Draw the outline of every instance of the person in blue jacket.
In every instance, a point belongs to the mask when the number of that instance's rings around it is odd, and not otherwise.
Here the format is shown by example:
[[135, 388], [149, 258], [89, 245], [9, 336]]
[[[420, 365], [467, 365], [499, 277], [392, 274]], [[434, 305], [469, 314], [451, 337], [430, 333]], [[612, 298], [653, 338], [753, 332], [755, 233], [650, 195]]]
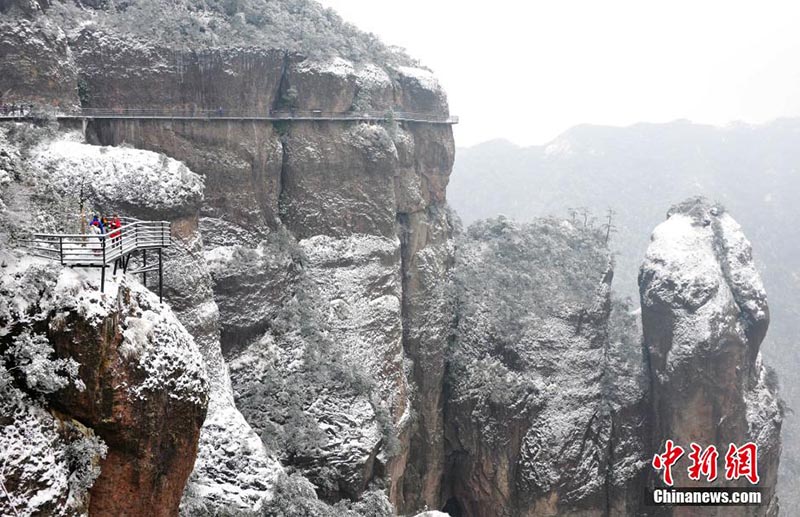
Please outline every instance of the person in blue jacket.
[[103, 219], [105, 218], [101, 218], [97, 215], [94, 215], [90, 225], [96, 227], [100, 230], [99, 234], [105, 234], [106, 232], [106, 224], [105, 226]]

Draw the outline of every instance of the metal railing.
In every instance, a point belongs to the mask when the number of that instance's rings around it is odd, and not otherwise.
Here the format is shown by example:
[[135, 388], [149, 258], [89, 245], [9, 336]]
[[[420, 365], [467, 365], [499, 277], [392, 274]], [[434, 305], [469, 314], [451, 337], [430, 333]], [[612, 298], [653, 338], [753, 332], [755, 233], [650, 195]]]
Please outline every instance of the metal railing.
[[52, 108], [38, 108], [23, 114], [21, 112], [14, 115], [0, 113], [0, 119], [19, 119], [47, 115], [62, 119], [85, 119], [89, 118], [104, 119], [158, 119], [181, 120], [210, 120], [214, 119], [229, 120], [302, 121], [384, 121], [417, 122], [437, 124], [458, 124], [458, 117], [440, 113], [426, 113], [383, 110], [368, 110], [345, 112], [331, 112], [319, 110], [275, 110], [263, 111], [218, 109], [214, 110], [186, 109], [113, 108], [84, 108], [72, 111], [63, 111]]
[[170, 246], [170, 223], [165, 221], [135, 221], [116, 229], [112, 229], [100, 234], [61, 234], [33, 233], [29, 239], [22, 241], [32, 254], [44, 258], [59, 261], [62, 265], [75, 266], [96, 266], [113, 264], [116, 260], [124, 257], [137, 250], [162, 248]]
[[[101, 291], [104, 291], [105, 269], [110, 265], [114, 265], [114, 271], [120, 266], [127, 271], [128, 262], [132, 254], [137, 251], [143, 251], [143, 266], [132, 273], [143, 273], [145, 280], [147, 271], [159, 271], [159, 291], [162, 277], [161, 250], [171, 245], [171, 223], [164, 221], [151, 221], [127, 220], [120, 228], [110, 229], [100, 234], [89, 233], [85, 234], [31, 233], [29, 238], [19, 241], [32, 255], [60, 262], [63, 266], [76, 267], [101, 267]], [[158, 264], [147, 265], [146, 250], [157, 250], [159, 257]]]

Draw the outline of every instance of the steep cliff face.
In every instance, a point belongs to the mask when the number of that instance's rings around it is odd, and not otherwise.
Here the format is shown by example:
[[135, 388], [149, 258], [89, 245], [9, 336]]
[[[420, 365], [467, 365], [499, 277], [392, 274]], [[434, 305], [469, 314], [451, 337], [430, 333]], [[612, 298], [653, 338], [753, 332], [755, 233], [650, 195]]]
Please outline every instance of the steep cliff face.
[[[25, 169], [39, 185], [39, 195], [49, 195], [61, 201], [59, 205], [33, 203], [34, 213], [66, 215], [77, 209], [76, 193], [81, 192], [87, 205], [103, 213], [119, 213], [140, 218], [173, 221], [172, 245], [164, 254], [164, 295], [172, 310], [192, 335], [204, 357], [209, 375], [209, 415], [200, 434], [197, 468], [189, 482], [189, 490], [212, 502], [240, 508], [254, 508], [269, 495], [276, 479], [283, 471], [235, 407], [230, 382], [220, 348], [219, 311], [215, 302], [208, 265], [204, 257], [204, 244], [199, 229], [199, 210], [203, 200], [204, 180], [181, 163], [155, 153], [130, 149], [93, 146], [83, 143], [81, 134], [71, 133], [45, 141], [30, 150]], [[57, 222], [71, 229], [77, 219], [77, 214]], [[171, 486], [173, 499], [179, 500], [184, 485]], [[198, 448], [196, 433], [187, 435]], [[156, 288], [155, 279], [151, 274], [150, 287]], [[187, 460], [195, 461], [193, 453]]]
[[[653, 434], [651, 448], [658, 451], [667, 438], [679, 444], [715, 445], [722, 456], [731, 443], [740, 446], [752, 441], [758, 445], [759, 486], [764, 487], [765, 506], [755, 508], [718, 509], [680, 508], [673, 511], [674, 515], [777, 515], [777, 499], [774, 494], [780, 450], [780, 429], [782, 416], [776, 393], [776, 381], [761, 361], [759, 347], [766, 333], [769, 317], [766, 295], [753, 261], [751, 247], [735, 220], [721, 207], [700, 199], [693, 199], [671, 208], [667, 220], [656, 228], [640, 273], [643, 330], [651, 387]], [[694, 486], [684, 469], [679, 469], [675, 481], [678, 486]], [[747, 485], [746, 479], [728, 483], [723, 484]]]
[[3, 102], [32, 102], [48, 106], [53, 105], [68, 109], [78, 106], [77, 72], [66, 34], [58, 25], [44, 18], [33, 21], [25, 19], [0, 17], [0, 52], [4, 57], [0, 67], [0, 94]]
[[[442, 460], [440, 403], [442, 361], [429, 365], [413, 356], [430, 347], [441, 359], [449, 316], [430, 318], [423, 309], [435, 309], [444, 302], [439, 287], [448, 269], [450, 224], [443, 209], [444, 189], [454, 156], [450, 128], [410, 124], [369, 125], [350, 123], [326, 123], [98, 121], [89, 124], [87, 135], [95, 144], [125, 144], [163, 152], [205, 175], [205, 198], [197, 220], [190, 204], [169, 212], [137, 210], [116, 203], [106, 204], [135, 215], [173, 219], [178, 247], [168, 255], [167, 281], [167, 297], [203, 349], [212, 372], [211, 420], [219, 426], [239, 413], [216, 419], [215, 389], [237, 402], [266, 445], [286, 463], [300, 467], [327, 498], [358, 497], [374, 479], [382, 479], [387, 468], [392, 472], [391, 498], [401, 502], [410, 493], [408, 508], [437, 504]], [[338, 112], [368, 109], [447, 113], [445, 96], [429, 72], [411, 67], [334, 58], [309, 59], [292, 52], [240, 46], [190, 50], [158, 38], [125, 32], [104, 13], [87, 11], [95, 23], [71, 23], [72, 11], [57, 6], [70, 34], [64, 60], [76, 76], [62, 81], [78, 93], [83, 107], [212, 110], [224, 113], [264, 114], [273, 107]], [[224, 506], [234, 504], [246, 508], [259, 504], [236, 492], [270, 498], [275, 473], [248, 487], [222, 472], [207, 475], [229, 480], [209, 490], [210, 478], [190, 485], [190, 491]], [[412, 435], [420, 445], [439, 440], [432, 454], [420, 453], [410, 460], [414, 474], [404, 478]], [[230, 388], [219, 348], [227, 353], [236, 374], [236, 392]], [[314, 385], [328, 376], [337, 388], [333, 394]], [[213, 471], [219, 461], [198, 461], [198, 472]], [[309, 391], [286, 401], [286, 387]], [[308, 315], [310, 330], [293, 327]], [[424, 385], [412, 401], [415, 381]], [[139, 7], [132, 6], [118, 16], [128, 16]], [[430, 409], [412, 411], [413, 403]], [[306, 364], [298, 372], [297, 357]], [[303, 435], [314, 437], [311, 448]]]
[[611, 309], [610, 287], [612, 274], [609, 255], [598, 231], [565, 221], [543, 220], [525, 226], [501, 219], [473, 225], [459, 242], [456, 263], [457, 330], [448, 362], [446, 420], [448, 463], [445, 478], [449, 509], [461, 515], [600, 515], [637, 513], [638, 497], [632, 496], [644, 461], [643, 427], [639, 415], [645, 391], [637, 342], [629, 337], [620, 338], [620, 328], [609, 334]]
[[[762, 364], [758, 349], [767, 329], [769, 315], [765, 294], [753, 262], [751, 246], [734, 220], [720, 207], [696, 198], [671, 208], [668, 220], [656, 229], [640, 274], [644, 355], [640, 354], [635, 318], [618, 302], [612, 303], [609, 292], [611, 274], [602, 234], [573, 222], [542, 220], [524, 226], [502, 219], [474, 224], [458, 242], [455, 271], [456, 330], [447, 359], [445, 423], [448, 462], [444, 475], [443, 497], [447, 509], [458, 515], [490, 515], [502, 508], [503, 515], [777, 515], [775, 492], [782, 416], [774, 375]], [[754, 507], [647, 507], [642, 497], [646, 486], [653, 486], [658, 473], [650, 467], [651, 454], [661, 451], [667, 438], [688, 449], [690, 443], [716, 446], [722, 459], [730, 445], [758, 444], [758, 470], [765, 504]], [[705, 486], [705, 482], [689, 480], [687, 468], [674, 467], [675, 486]], [[722, 475], [716, 486], [750, 486], [746, 480], [725, 482]]]
[[[449, 320], [442, 288], [452, 262], [451, 225], [444, 209], [444, 192], [454, 153], [450, 127], [392, 123], [385, 125], [333, 122], [272, 123], [247, 121], [96, 121], [90, 124], [88, 136], [98, 143], [115, 145], [123, 143], [163, 152], [205, 175], [205, 197], [199, 222], [216, 304], [221, 312], [221, 346], [231, 361], [237, 405], [271, 448], [286, 464], [300, 466], [327, 498], [356, 497], [373, 481], [391, 471], [391, 499], [407, 510], [438, 504], [443, 462], [441, 380]], [[219, 109], [225, 112], [261, 112], [284, 105], [287, 90], [296, 91], [295, 108], [339, 112], [360, 108], [446, 113], [447, 105], [441, 89], [426, 70], [349, 62], [340, 58], [317, 61], [290, 54], [253, 50], [244, 55], [238, 51], [179, 52], [151, 46], [144, 50], [123, 38], [83, 34], [73, 43], [83, 79], [95, 106]], [[315, 386], [306, 386], [307, 394], [281, 402], [281, 393], [301, 375], [290, 359], [319, 348], [324, 360], [310, 369], [323, 377], [340, 370], [346, 372], [337, 394], [318, 393]], [[283, 327], [280, 321], [297, 319], [301, 313], [327, 334], [324, 340]], [[310, 448], [298, 440], [295, 426], [321, 441]], [[328, 435], [337, 437], [328, 443], [320, 431], [332, 417], [336, 422]], [[98, 66], [106, 55], [115, 55], [115, 67]], [[307, 300], [316, 300], [313, 314], [305, 314]], [[345, 421], [333, 416], [343, 412], [351, 414]], [[327, 364], [340, 356], [343, 366]], [[330, 313], [319, 310], [330, 304]]]

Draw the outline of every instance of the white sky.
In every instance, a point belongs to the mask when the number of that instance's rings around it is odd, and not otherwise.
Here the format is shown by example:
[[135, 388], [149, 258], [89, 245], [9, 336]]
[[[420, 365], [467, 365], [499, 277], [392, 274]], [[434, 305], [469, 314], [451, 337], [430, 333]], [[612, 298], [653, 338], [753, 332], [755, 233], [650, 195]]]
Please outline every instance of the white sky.
[[448, 93], [452, 113], [462, 118], [456, 129], [456, 145], [465, 146], [494, 138], [507, 138], [519, 144], [542, 144], [577, 123], [625, 125], [641, 121], [660, 122], [682, 118], [719, 125], [738, 120], [756, 123], [778, 117], [800, 115], [800, 2], [761, 0], [740, 1], [696, 0], [494, 0], [490, 1], [448, 0], [321, 0], [324, 5], [332, 7], [345, 19], [393, 44], [403, 47], [435, 72]]

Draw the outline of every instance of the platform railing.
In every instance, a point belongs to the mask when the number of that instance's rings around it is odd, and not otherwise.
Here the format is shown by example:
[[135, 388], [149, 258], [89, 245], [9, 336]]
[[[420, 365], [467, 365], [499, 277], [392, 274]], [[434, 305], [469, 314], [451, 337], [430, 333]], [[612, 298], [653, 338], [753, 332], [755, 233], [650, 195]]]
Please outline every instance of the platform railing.
[[[56, 261], [65, 266], [72, 267], [101, 267], [101, 291], [104, 290], [106, 266], [114, 265], [115, 272], [118, 265], [126, 270], [131, 254], [137, 251], [143, 251], [143, 267], [134, 272], [143, 273], [145, 280], [147, 271], [159, 271], [159, 292], [162, 287], [162, 275], [161, 250], [171, 245], [171, 224], [167, 221], [145, 221], [128, 219], [120, 228], [110, 229], [101, 234], [91, 233], [68, 234], [54, 233], [31, 233], [28, 238], [19, 241], [32, 255], [43, 258]], [[157, 250], [159, 259], [157, 264], [147, 265], [146, 254], [148, 250]]]
[[62, 265], [77, 266], [84, 265], [91, 266], [108, 265], [136, 250], [161, 248], [170, 246], [170, 223], [166, 221], [134, 221], [115, 229], [110, 229], [103, 233], [70, 234], [32, 233], [29, 238], [21, 241], [33, 254], [40, 257], [59, 261]]
[[458, 117], [442, 113], [396, 111], [390, 110], [357, 110], [345, 112], [335, 112], [319, 110], [294, 110], [290, 109], [272, 110], [262, 110], [196, 109], [122, 108], [84, 108], [73, 110], [61, 110], [51, 107], [29, 109], [12, 113], [0, 113], [0, 119], [23, 119], [35, 117], [49, 116], [62, 119], [78, 119], [99, 118], [116, 119], [120, 118], [143, 119], [186, 119], [209, 120], [213, 119], [236, 120], [298, 121], [379, 121], [420, 122], [438, 124], [458, 124]]

